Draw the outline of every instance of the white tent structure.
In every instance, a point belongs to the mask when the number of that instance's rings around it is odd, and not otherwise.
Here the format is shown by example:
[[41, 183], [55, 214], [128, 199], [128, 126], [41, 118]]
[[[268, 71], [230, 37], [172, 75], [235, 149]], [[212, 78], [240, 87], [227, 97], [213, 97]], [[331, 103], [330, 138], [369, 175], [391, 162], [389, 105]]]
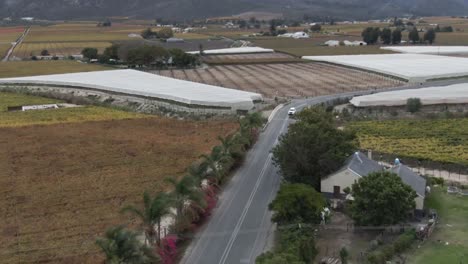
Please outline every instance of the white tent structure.
[[326, 62], [367, 70], [401, 78], [413, 82], [424, 82], [430, 80], [468, 76], [468, 58], [463, 58], [433, 55], [413, 54], [382, 54], [378, 55], [351, 55], [329, 56], [305, 56], [303, 59]]
[[310, 35], [305, 32], [296, 32], [294, 33], [287, 33], [279, 35], [277, 36], [280, 37], [288, 38], [301, 39], [305, 39], [310, 38]]
[[[231, 54], [240, 54], [259, 53], [271, 53], [275, 51], [272, 49], [267, 49], [259, 47], [239, 47], [237, 48], [230, 48], [220, 49], [204, 50], [203, 53], [209, 55]], [[190, 51], [189, 54], [200, 54], [200, 51]]]
[[420, 54], [444, 55], [459, 54], [468, 54], [468, 46], [391, 46], [387, 47], [381, 47], [381, 49], [388, 50], [401, 53]]
[[260, 94], [225, 88], [170, 78], [134, 70], [111, 70], [107, 71], [103, 71], [37, 76], [0, 79], [0, 86], [5, 85], [24, 87], [38, 85], [71, 88], [80, 88], [127, 95], [151, 98], [174, 102], [196, 107], [197, 106], [230, 108], [232, 110], [251, 110], [254, 106], [254, 101], [261, 101], [262, 97]]
[[390, 106], [401, 106], [406, 105], [409, 98], [420, 98], [422, 105], [452, 104], [468, 104], [468, 83], [461, 84], [458, 84], [447, 86], [434, 87], [415, 89], [385, 92], [362, 96], [355, 97], [349, 102], [356, 107]]

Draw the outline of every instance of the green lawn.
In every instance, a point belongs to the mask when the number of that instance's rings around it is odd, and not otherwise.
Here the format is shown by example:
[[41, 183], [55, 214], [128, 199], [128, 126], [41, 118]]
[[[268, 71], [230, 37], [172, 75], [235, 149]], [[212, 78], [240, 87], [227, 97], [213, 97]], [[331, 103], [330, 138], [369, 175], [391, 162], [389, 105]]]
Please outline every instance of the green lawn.
[[20, 94], [0, 92], [0, 127], [15, 127], [33, 125], [44, 125], [62, 123], [71, 123], [89, 121], [93, 121], [114, 120], [136, 118], [142, 118], [147, 117], [147, 115], [108, 108], [103, 107], [87, 106], [75, 108], [68, 108], [30, 111], [24, 112], [7, 112], [7, 106], [13, 106], [43, 104], [60, 103], [59, 100], [45, 98]]
[[[415, 264], [437, 264], [444, 263], [449, 264], [468, 263], [468, 197], [464, 197], [447, 194], [445, 188], [433, 188], [433, 193], [429, 195], [426, 201], [426, 206], [437, 210], [440, 216], [440, 220], [432, 236], [418, 249], [416, 248], [407, 253], [410, 257], [408, 263]], [[449, 244], [445, 245], [447, 241]]]
[[457, 118], [459, 119], [411, 120], [371, 121], [364, 121], [354, 122], [348, 125], [349, 128], [356, 130], [361, 148], [366, 149], [371, 149], [378, 152], [425, 160], [430, 160], [442, 162], [463, 164], [468, 165], [468, 118]]

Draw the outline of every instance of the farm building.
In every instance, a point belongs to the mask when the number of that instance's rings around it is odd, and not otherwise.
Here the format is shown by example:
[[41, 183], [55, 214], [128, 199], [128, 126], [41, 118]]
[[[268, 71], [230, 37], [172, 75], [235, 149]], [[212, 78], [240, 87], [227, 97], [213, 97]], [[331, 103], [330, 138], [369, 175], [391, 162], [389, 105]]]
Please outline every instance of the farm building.
[[30, 87], [46, 89], [57, 91], [58, 90], [69, 93], [74, 90], [97, 91], [106, 93], [116, 97], [120, 95], [135, 97], [146, 103], [148, 101], [157, 105], [157, 101], [164, 105], [164, 107], [176, 108], [182, 111], [188, 111], [192, 109], [199, 109], [210, 110], [214, 113], [236, 113], [236, 111], [247, 111], [251, 110], [255, 107], [254, 103], [258, 101], [262, 101], [262, 96], [259, 94], [230, 89], [209, 85], [174, 79], [134, 70], [111, 70], [109, 71], [103, 71], [39, 76], [15, 78], [0, 79], [0, 86], [19, 87]]
[[340, 46], [340, 41], [336, 40], [330, 40], [328, 41], [327, 41], [323, 44], [330, 47], [335, 47]]
[[[321, 192], [330, 197], [339, 198], [345, 198], [346, 193], [342, 190], [346, 188], [351, 188], [353, 184], [361, 178], [366, 176], [371, 173], [385, 170], [385, 167], [360, 152], [357, 152], [350, 156], [343, 167], [336, 172], [321, 180]], [[416, 204], [416, 210], [422, 210], [424, 207], [424, 201], [426, 186], [426, 180], [404, 165], [399, 164], [389, 169], [390, 171], [398, 175], [404, 183], [411, 187], [416, 192], [418, 196], [415, 200]]]
[[301, 39], [305, 39], [310, 38], [310, 35], [304, 32], [296, 32], [294, 33], [287, 33], [279, 35], [277, 36], [279, 37], [288, 38]]
[[[206, 54], [211, 55], [232, 54], [243, 54], [264, 53], [271, 53], [275, 51], [271, 49], [267, 49], [259, 47], [240, 47], [238, 48], [230, 48], [220, 49], [204, 50], [203, 53]], [[190, 51], [189, 54], [200, 54], [200, 51]]]
[[446, 86], [424, 88], [395, 91], [385, 92], [362, 96], [354, 97], [350, 102], [353, 106], [358, 107], [392, 106], [406, 106], [408, 98], [420, 98], [422, 105], [457, 104], [468, 104], [468, 83], [463, 83], [461, 84], [457, 84]]
[[440, 79], [453, 78], [468, 76], [468, 58], [461, 58], [444, 56], [415, 54], [386, 54], [382, 55], [351, 55], [329, 56], [306, 56], [302, 59], [332, 63], [379, 73], [395, 77], [406, 80], [412, 83], [417, 83]]

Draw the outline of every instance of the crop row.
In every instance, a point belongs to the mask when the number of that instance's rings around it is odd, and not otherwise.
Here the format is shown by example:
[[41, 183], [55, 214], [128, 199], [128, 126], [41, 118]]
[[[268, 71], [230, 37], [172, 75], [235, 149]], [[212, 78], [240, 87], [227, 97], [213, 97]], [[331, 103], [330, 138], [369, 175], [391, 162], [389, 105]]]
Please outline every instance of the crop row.
[[403, 83], [397, 80], [379, 75], [322, 63], [285, 63], [281, 64], [262, 64], [240, 65], [225, 65], [213, 66], [205, 69], [171, 70], [155, 71], [154, 73], [170, 77], [224, 87], [260, 93], [267, 97], [272, 98], [276, 96], [287, 97], [296, 97], [317, 96], [351, 91], [383, 88], [388, 87], [401, 86]]

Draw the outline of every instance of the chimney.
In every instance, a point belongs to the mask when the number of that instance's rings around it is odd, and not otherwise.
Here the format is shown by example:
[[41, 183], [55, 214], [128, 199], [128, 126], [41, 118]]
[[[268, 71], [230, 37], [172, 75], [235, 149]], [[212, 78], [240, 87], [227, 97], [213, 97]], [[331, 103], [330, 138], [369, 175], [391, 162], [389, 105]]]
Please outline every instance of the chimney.
[[372, 150], [368, 150], [368, 159], [372, 160]]

